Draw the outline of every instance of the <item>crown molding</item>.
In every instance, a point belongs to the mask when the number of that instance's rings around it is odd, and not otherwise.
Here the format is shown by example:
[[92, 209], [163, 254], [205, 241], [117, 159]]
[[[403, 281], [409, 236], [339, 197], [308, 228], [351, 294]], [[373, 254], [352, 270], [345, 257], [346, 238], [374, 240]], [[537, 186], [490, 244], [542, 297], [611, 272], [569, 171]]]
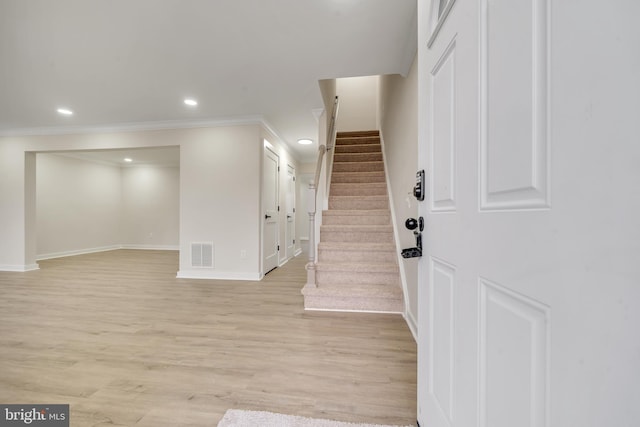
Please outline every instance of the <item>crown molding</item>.
[[246, 116], [238, 116], [213, 119], [191, 120], [175, 120], [144, 122], [119, 123], [103, 125], [87, 126], [60, 126], [40, 127], [0, 130], [0, 137], [37, 136], [83, 134], [110, 133], [145, 131], [195, 128], [218, 127], [240, 125], [256, 125], [260, 124], [269, 126], [263, 116], [259, 115], [248, 115]]

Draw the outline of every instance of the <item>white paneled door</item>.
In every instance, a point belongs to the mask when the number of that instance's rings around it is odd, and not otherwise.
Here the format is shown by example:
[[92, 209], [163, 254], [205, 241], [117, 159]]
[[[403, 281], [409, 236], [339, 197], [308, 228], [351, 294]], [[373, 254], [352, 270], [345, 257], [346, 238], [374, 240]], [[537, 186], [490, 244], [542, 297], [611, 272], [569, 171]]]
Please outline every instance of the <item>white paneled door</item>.
[[568, 427], [637, 426], [640, 419], [640, 332], [640, 142], [640, 27], [634, 21], [640, 14], [639, 2], [521, 0], [419, 1], [419, 165], [426, 170], [428, 192], [419, 212], [426, 220], [423, 257], [419, 262], [419, 314], [418, 419], [422, 427]]
[[263, 220], [263, 273], [265, 274], [278, 266], [279, 243], [278, 240], [279, 233], [278, 222], [279, 216], [278, 195], [279, 157], [265, 146], [264, 151], [263, 167], [262, 192]]
[[287, 167], [287, 174], [286, 211], [286, 258], [289, 259], [295, 255], [295, 231], [296, 227], [295, 214], [295, 206], [296, 202], [295, 195], [296, 194], [295, 187], [295, 170], [293, 166], [289, 165]]

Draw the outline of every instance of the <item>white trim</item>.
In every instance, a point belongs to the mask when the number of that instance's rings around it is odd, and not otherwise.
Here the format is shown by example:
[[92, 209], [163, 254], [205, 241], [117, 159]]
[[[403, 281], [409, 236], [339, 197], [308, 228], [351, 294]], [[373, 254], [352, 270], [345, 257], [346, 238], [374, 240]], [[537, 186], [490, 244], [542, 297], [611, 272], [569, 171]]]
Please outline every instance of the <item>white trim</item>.
[[91, 248], [79, 249], [67, 251], [55, 252], [44, 254], [40, 254], [36, 256], [36, 260], [43, 260], [73, 256], [93, 253], [109, 251], [120, 249], [123, 247], [120, 245], [111, 245], [107, 246]]
[[258, 281], [262, 279], [263, 275], [258, 273], [230, 272], [200, 269], [197, 270], [193, 269], [184, 269], [177, 272], [176, 278], [183, 279], [199, 279], [222, 280], [254, 281]]
[[123, 244], [119, 249], [142, 250], [148, 250], [171, 251], [179, 251], [180, 249], [179, 245], [149, 245], [127, 244]]
[[304, 307], [304, 310], [307, 311], [333, 312], [365, 313], [380, 314], [393, 314], [402, 315], [402, 312], [398, 311], [385, 311], [365, 310], [343, 309], [329, 309], [309, 308]]
[[39, 265], [36, 263], [32, 264], [26, 265], [4, 265], [0, 264], [0, 271], [7, 272], [26, 272], [30, 271], [39, 270]]
[[67, 251], [49, 253], [47, 254], [41, 254], [36, 256], [36, 260], [43, 260], [74, 256], [122, 249], [139, 250], [156, 250], [179, 251], [179, 246], [169, 245], [144, 245], [124, 244], [122, 245], [115, 245]]
[[409, 328], [416, 343], [418, 343], [418, 325], [417, 321], [413, 315], [408, 309], [408, 305], [409, 304], [405, 305], [405, 311], [403, 314], [403, 316]]
[[398, 230], [391, 187], [390, 178], [388, 172], [385, 149], [384, 140], [382, 131], [380, 131], [380, 140], [383, 159], [383, 165], [385, 176], [391, 221], [394, 233], [393, 232], [396, 251], [397, 263], [398, 263], [403, 294], [403, 301], [404, 305], [403, 316], [404, 318], [404, 313], [409, 313], [408, 288], [405, 269], [404, 260], [401, 255], [399, 248], [401, 248], [401, 243], [399, 239], [399, 230]]
[[285, 258], [281, 261], [280, 262], [278, 266], [278, 268], [283, 266], [287, 263], [288, 263], [289, 260], [293, 258], [293, 255], [292, 257], [286, 258]]
[[258, 115], [230, 117], [217, 119], [191, 120], [173, 120], [149, 122], [142, 122], [120, 123], [92, 126], [39, 127], [8, 130], [0, 131], [0, 136], [27, 136], [50, 135], [88, 134], [103, 133], [111, 133], [144, 131], [178, 129], [231, 126], [232, 125], [263, 125], [269, 128], [271, 127], [262, 116]]
[[190, 120], [174, 120], [141, 122], [119, 123], [91, 126], [71, 126], [22, 128], [5, 130], [0, 130], [0, 137], [15, 137], [61, 135], [88, 134], [113, 133], [164, 130], [217, 127], [247, 125], [261, 125], [276, 138], [282, 142], [291, 156], [297, 160], [295, 148], [291, 142], [284, 139], [262, 115], [245, 115], [212, 119]]
[[431, 33], [427, 43], [427, 48], [431, 48], [432, 45], [435, 41], [440, 30], [447, 18], [456, 0], [449, 0], [442, 13], [440, 17], [437, 17], [438, 2], [434, 0], [431, 12], [431, 26], [435, 25]]
[[299, 256], [302, 252], [302, 248], [297, 248], [295, 252], [294, 253], [294, 257], [295, 257]]

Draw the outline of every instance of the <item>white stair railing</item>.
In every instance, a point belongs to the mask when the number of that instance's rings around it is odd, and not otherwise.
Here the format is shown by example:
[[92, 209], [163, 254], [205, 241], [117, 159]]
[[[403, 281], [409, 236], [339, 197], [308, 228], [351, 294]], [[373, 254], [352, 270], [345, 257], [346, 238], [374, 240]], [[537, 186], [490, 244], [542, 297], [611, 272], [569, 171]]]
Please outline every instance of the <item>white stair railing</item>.
[[[326, 140], [327, 144], [320, 145], [318, 152], [314, 181], [309, 184], [308, 195], [309, 233], [309, 259], [306, 265], [307, 275], [307, 282], [305, 286], [311, 286], [316, 287], [316, 261], [317, 247], [319, 240], [319, 230], [316, 226], [316, 218], [318, 194], [321, 193], [320, 181], [324, 158], [326, 153], [334, 148], [336, 136], [336, 121], [339, 103], [337, 95], [334, 102]], [[330, 173], [331, 165], [325, 163], [325, 168], [327, 172], [327, 178]], [[326, 193], [327, 185], [322, 186]]]

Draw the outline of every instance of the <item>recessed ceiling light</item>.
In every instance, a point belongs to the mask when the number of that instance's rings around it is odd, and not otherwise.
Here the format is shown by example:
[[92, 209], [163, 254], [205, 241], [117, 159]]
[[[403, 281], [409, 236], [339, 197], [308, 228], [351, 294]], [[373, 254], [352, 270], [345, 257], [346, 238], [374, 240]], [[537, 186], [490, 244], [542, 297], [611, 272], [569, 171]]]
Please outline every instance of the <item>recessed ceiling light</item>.
[[130, 158], [124, 158], [123, 160], [126, 162], [131, 162], [134, 161]]
[[66, 108], [58, 108], [57, 111], [59, 114], [66, 115], [73, 115], [73, 111], [70, 110]]
[[313, 143], [313, 141], [309, 139], [299, 139], [298, 142], [299, 144], [304, 145], [309, 145]]
[[189, 106], [197, 106], [198, 104], [198, 102], [194, 99], [189, 98], [184, 100], [184, 103]]

